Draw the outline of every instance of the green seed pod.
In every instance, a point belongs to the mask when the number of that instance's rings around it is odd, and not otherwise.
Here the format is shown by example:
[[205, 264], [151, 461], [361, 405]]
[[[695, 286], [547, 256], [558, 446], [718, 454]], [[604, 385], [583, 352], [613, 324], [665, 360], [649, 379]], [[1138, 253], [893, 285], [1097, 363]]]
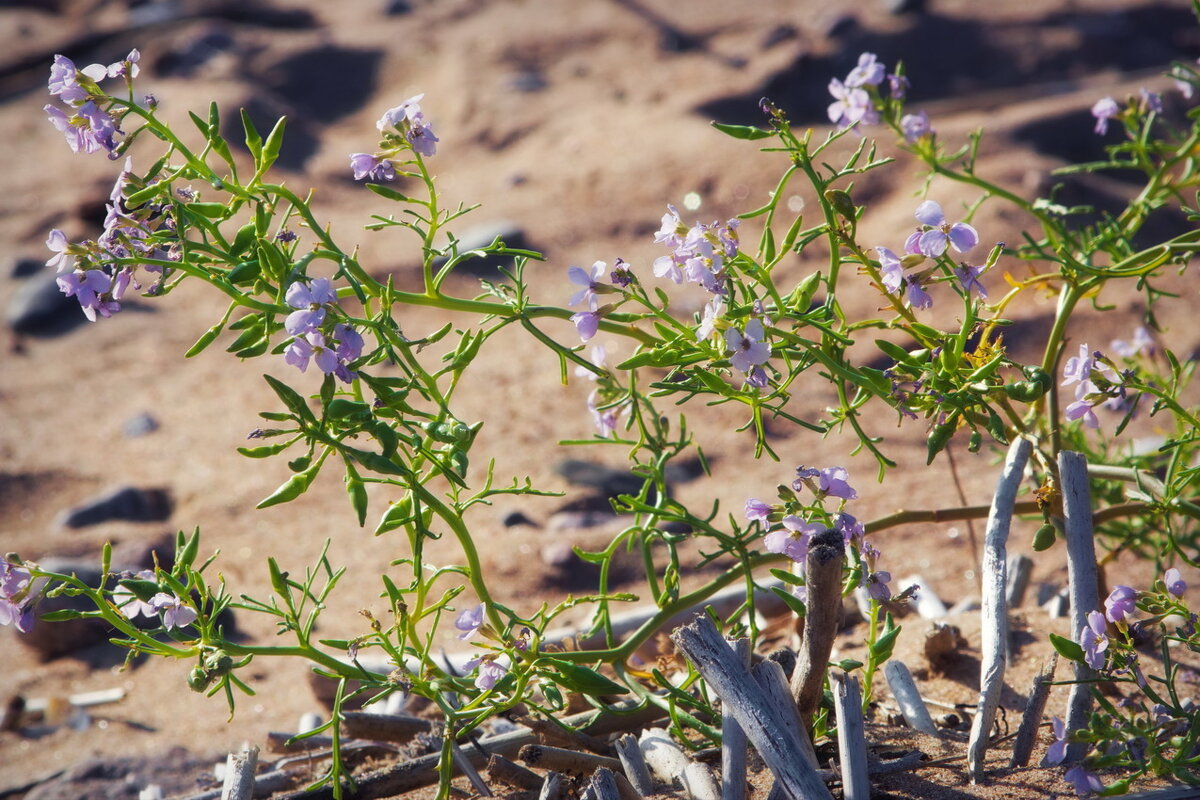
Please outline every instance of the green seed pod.
[[456, 449], [450, 453], [449, 464], [452, 470], [461, 478], [465, 478], [466, 473], [469, 465], [469, 460], [466, 452]]
[[977, 430], [973, 430], [968, 441], [968, 451], [972, 453], [977, 453], [981, 447], [982, 441], [982, 434]]
[[831, 189], [824, 192], [824, 198], [839, 215], [852, 222], [856, 221], [856, 208], [852, 199], [848, 193], [843, 190], [837, 189]]
[[1035, 551], [1040, 552], [1044, 551], [1050, 548], [1056, 542], [1056, 530], [1054, 525], [1047, 523], [1039, 528], [1035, 533], [1032, 540], [1032, 546]]
[[208, 678], [226, 674], [232, 669], [233, 663], [232, 657], [223, 650], [217, 649], [207, 653], [204, 658], [204, 668], [208, 673]]
[[201, 692], [205, 691], [213, 679], [204, 668], [197, 666], [190, 671], [187, 678], [187, 684], [194, 692]]
[[946, 447], [955, 432], [957, 425], [957, 417], [952, 417], [944, 423], [934, 426], [929, 433], [927, 440], [927, 465], [931, 464], [938, 453]]

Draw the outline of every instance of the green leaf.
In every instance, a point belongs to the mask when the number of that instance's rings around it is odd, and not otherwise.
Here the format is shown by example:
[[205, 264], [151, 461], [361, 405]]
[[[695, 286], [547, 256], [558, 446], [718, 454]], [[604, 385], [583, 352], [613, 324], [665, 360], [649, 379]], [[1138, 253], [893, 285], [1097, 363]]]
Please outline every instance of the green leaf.
[[135, 578], [124, 578], [117, 582], [131, 591], [137, 599], [143, 602], [147, 602], [162, 590], [158, 582]]
[[791, 611], [799, 617], [804, 617], [808, 614], [804, 603], [790, 592], [780, 587], [774, 586], [770, 588], [784, 603]]
[[1075, 642], [1059, 635], [1052, 633], [1049, 636], [1051, 642], [1057, 652], [1065, 658], [1081, 663], [1085, 663], [1085, 655], [1081, 646]]
[[851, 672], [864, 666], [863, 663], [854, 659], [846, 658], [834, 663], [838, 668], [845, 672]]
[[389, 187], [373, 183], [367, 183], [366, 187], [381, 197], [398, 202], [409, 203], [414, 203], [419, 202], [414, 199], [404, 194]]
[[185, 211], [198, 216], [211, 219], [223, 218], [226, 214], [227, 208], [224, 203], [216, 202], [201, 202], [197, 201], [188, 203], [182, 207]]
[[260, 174], [265, 173], [274, 163], [278, 157], [282, 143], [287, 120], [286, 116], [279, 118], [262, 147], [262, 155], [257, 169]]
[[262, 149], [262, 139], [253, 122], [244, 107], [240, 111], [241, 119], [245, 133], [245, 143], [249, 151], [253, 156], [257, 165], [261, 157]]
[[210, 345], [220, 333], [225, 325], [223, 320], [206, 331], [185, 354], [185, 358], [190, 358], [196, 356]]
[[769, 138], [774, 135], [774, 131], [760, 129], [755, 127], [712, 122], [713, 127], [731, 137], [742, 140], [758, 140]]
[[885, 630], [876, 640], [871, 647], [871, 654], [875, 663], [881, 663], [890, 659], [898, 636], [901, 630], [900, 626], [894, 625], [890, 614], [886, 617]]
[[250, 222], [242, 226], [238, 231], [231, 245], [231, 252], [235, 255], [241, 256], [246, 252], [255, 240], [256, 234], [256, 227], [254, 223]]
[[259, 459], [274, 456], [286, 449], [295, 442], [294, 438], [289, 440], [268, 445], [253, 447], [238, 447], [237, 452], [242, 455], [251, 458]]
[[789, 570], [773, 568], [769, 571], [774, 577], [787, 584], [795, 586], [805, 586], [804, 579], [800, 576], [794, 574]]
[[39, 621], [48, 622], [61, 622], [90, 617], [98, 616], [98, 612], [84, 612], [72, 609], [61, 609], [59, 610], [50, 612], [38, 616]]
[[570, 690], [584, 695], [599, 696], [627, 694], [629, 689], [587, 667], [556, 659], [548, 658], [549, 662], [557, 673], [554, 677], [556, 681]]
[[316, 420], [304, 399], [292, 388], [272, 376], [264, 374], [264, 378], [284, 404], [295, 414], [309, 420]]

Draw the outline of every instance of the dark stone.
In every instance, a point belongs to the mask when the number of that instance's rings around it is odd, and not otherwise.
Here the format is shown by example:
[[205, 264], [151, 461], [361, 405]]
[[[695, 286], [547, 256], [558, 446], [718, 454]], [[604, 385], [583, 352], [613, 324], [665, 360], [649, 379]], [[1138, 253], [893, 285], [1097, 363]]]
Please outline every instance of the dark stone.
[[762, 44], [762, 49], [768, 49], [780, 43], [794, 39], [798, 36], [798, 30], [793, 26], [789, 24], [781, 24], [774, 27], [764, 38]]
[[385, 15], [390, 16], [398, 16], [410, 13], [413, 9], [411, 0], [388, 0], [384, 8]]
[[69, 510], [62, 515], [59, 522], [63, 527], [78, 528], [115, 520], [138, 522], [161, 521], [169, 517], [172, 510], [172, 503], [169, 492], [165, 489], [141, 489], [127, 486], [118, 488]]
[[544, 89], [548, 86], [548, 82], [542, 73], [536, 70], [525, 70], [516, 73], [511, 76], [508, 81], [508, 85], [515, 91], [525, 93], [531, 93], [540, 91]]
[[134, 438], [150, 434], [156, 431], [160, 426], [156, 418], [148, 412], [143, 412], [132, 417], [126, 421], [122, 427], [122, 432], [126, 437]]
[[502, 516], [501, 521], [504, 526], [508, 528], [524, 525], [538, 527], [538, 524], [521, 511], [517, 510], [513, 510], [506, 513]]
[[10, 275], [14, 278], [22, 279], [33, 276], [46, 268], [44, 260], [31, 257], [17, 257], [13, 261], [10, 271]]
[[[473, 227], [463, 232], [459, 238], [457, 249], [459, 253], [486, 248], [498, 240], [508, 248], [517, 249], [532, 249], [524, 231], [514, 222], [500, 220], [489, 223], [484, 223]], [[487, 254], [467, 257], [456, 264], [454, 271], [493, 280], [502, 277], [498, 271], [502, 268], [510, 268], [513, 264], [513, 257], [508, 255]], [[437, 258], [434, 263], [436, 269], [446, 262], [446, 258]]]
[[233, 48], [235, 43], [233, 36], [228, 31], [221, 27], [214, 26], [164, 52], [155, 62], [155, 69], [163, 77], [177, 76], [182, 77], [191, 77], [201, 68], [218, 55]]
[[884, 5], [889, 12], [894, 15], [900, 15], [908, 13], [922, 13], [925, 9], [925, 4], [924, 0], [884, 0]]
[[10, 328], [16, 333], [45, 336], [59, 335], [70, 331], [87, 321], [80, 308], [78, 301], [63, 294], [57, 284], [54, 270], [46, 270], [21, 285], [13, 295], [7, 309], [6, 320]]
[[372, 98], [376, 88], [376, 80], [382, 51], [351, 49], [329, 44], [320, 46], [288, 56], [265, 70], [260, 80], [264, 88], [275, 92], [303, 115], [323, 123], [338, 120], [357, 111]]
[[573, 485], [588, 487], [594, 489], [605, 497], [615, 497], [621, 494], [639, 494], [644, 483], [644, 479], [625, 470], [613, 468], [591, 462], [568, 458], [555, 466], [555, 471]]

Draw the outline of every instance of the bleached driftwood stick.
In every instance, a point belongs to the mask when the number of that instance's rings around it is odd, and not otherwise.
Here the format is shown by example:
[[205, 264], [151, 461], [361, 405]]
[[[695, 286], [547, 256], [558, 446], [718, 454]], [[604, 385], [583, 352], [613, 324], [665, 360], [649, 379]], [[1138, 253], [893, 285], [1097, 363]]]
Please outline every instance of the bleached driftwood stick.
[[562, 793], [562, 777], [558, 772], [550, 771], [546, 775], [539, 794], [539, 800], [559, 800]]
[[870, 785], [868, 777], [867, 758], [861, 694], [857, 680], [837, 670], [831, 670], [829, 676], [834, 698], [839, 754], [843, 785], [843, 797], [847, 800], [870, 800]]
[[729, 649], [709, 618], [702, 616], [693, 622], [676, 630], [671, 637], [677, 646], [694, 665], [739, 723], [791, 800], [828, 800], [831, 796], [827, 788], [801, 754], [803, 750], [799, 738], [787, 729], [777, 711], [769, 705], [763, 692]]
[[803, 637], [791, 683], [791, 692], [806, 730], [811, 731], [813, 719], [821, 701], [823, 684], [833, 643], [841, 621], [842, 568], [845, 558], [845, 546], [842, 534], [829, 528], [812, 536], [809, 541], [804, 570], [807, 593]]
[[227, 759], [223, 785], [221, 795], [221, 800], [252, 800], [254, 793], [254, 781], [257, 764], [258, 748], [254, 746], [245, 745], [239, 754], [230, 753]]
[[901, 712], [909, 726], [923, 733], [937, 737], [941, 735], [928, 710], [913, 680], [910, 670], [903, 662], [893, 659], [884, 664], [884, 674], [892, 694], [900, 707]]
[[544, 769], [583, 774], [588, 774], [601, 766], [619, 770], [622, 766], [618, 760], [586, 753], [538, 744], [530, 744], [522, 747], [519, 752], [519, 758], [528, 765]]
[[[693, 761], [671, 740], [667, 731], [657, 728], [651, 728], [644, 731], [640, 739], [640, 747], [648, 765], [655, 775], [669, 783], [679, 782], [693, 800], [719, 800], [721, 796], [719, 787], [711, 772], [705, 765]], [[728, 649], [723, 639], [722, 644]]]
[[494, 796], [470, 757], [466, 755], [457, 743], [451, 743], [451, 752], [454, 765], [466, 776], [478, 794], [484, 797], [490, 797]]
[[801, 742], [803, 755], [813, 769], [817, 769], [819, 765], [815, 751], [791, 695], [789, 686], [783, 666], [775, 661], [763, 661], [751, 669], [751, 674], [767, 696], [768, 702], [779, 711], [781, 719], [788, 728], [794, 732]]
[[594, 771], [591, 781], [591, 787], [597, 800], [622, 800], [612, 771], [606, 768], [602, 767]]
[[543, 784], [543, 778], [530, 770], [514, 762], [502, 755], [494, 753], [489, 756], [487, 767], [488, 774], [494, 780], [518, 788], [536, 791], [540, 790]]
[[614, 745], [626, 775], [637, 792], [645, 797], [655, 793], [654, 783], [636, 738], [631, 734], [624, 734], [615, 741]]
[[371, 713], [359, 711], [342, 711], [343, 732], [350, 738], [368, 739], [378, 741], [407, 742], [420, 733], [433, 730], [432, 721], [406, 715]]
[[[1088, 621], [1088, 614], [1097, 608], [1099, 597], [1097, 566], [1093, 534], [1091, 501], [1086, 458], [1078, 452], [1061, 451], [1058, 458], [1063, 503], [1065, 535], [1067, 547], [1072, 639], [1077, 639]], [[1086, 727], [1091, 704], [1091, 684], [1086, 682], [1096, 678], [1097, 672], [1085, 663], [1074, 663], [1076, 683], [1070, 687], [1066, 716], [1066, 729], [1071, 731]], [[1067, 745], [1066, 762], [1071, 763], [1082, 759], [1088, 745], [1084, 743], [1071, 743]]]
[[968, 768], [973, 784], [981, 778], [990, 733], [1003, 686], [1008, 636], [1006, 594], [1007, 574], [1006, 545], [1016, 498], [1031, 448], [1030, 441], [1022, 437], [1014, 440], [1009, 450], [993, 499], [987, 523], [981, 569], [982, 588], [981, 637], [982, 659], [978, 710], [973, 720], [968, 747]]
[[[737, 721], [729, 714], [722, 714], [722, 734], [721, 793], [723, 800], [746, 800], [746, 769], [747, 743], [745, 735]], [[735, 654], [744, 666], [749, 666], [750, 649], [748, 640], [743, 638], [731, 643]]]
[[1009, 608], [1018, 608], [1023, 604], [1031, 576], [1033, 563], [1032, 559], [1023, 554], [1015, 554], [1008, 560], [1008, 581], [1006, 589], [1006, 598]]
[[1048, 697], [1057, 663], [1058, 653], [1053, 653], [1051, 659], [1045, 664], [1035, 677], [1029, 692], [1029, 699], [1014, 741], [1010, 767], [1023, 767], [1027, 765], [1035, 745]]

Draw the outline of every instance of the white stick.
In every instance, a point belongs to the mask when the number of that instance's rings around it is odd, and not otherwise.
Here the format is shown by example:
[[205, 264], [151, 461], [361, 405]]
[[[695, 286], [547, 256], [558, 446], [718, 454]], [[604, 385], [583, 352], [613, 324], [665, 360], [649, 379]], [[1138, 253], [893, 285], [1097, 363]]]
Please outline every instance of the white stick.
[[677, 779], [692, 800], [719, 800], [722, 795], [711, 772], [703, 765], [692, 761], [671, 739], [667, 731], [657, 728], [651, 728], [644, 731], [640, 739], [640, 748], [650, 769], [662, 780], [673, 784]]
[[857, 680], [837, 670], [829, 670], [829, 679], [834, 696], [840, 764], [843, 778], [843, 796], [845, 800], [870, 800], [870, 783], [868, 777], [866, 745], [861, 705], [862, 701]]
[[[741, 727], [731, 714], [722, 714], [722, 736], [721, 793], [723, 800], [746, 800], [746, 772], [747, 740]], [[742, 638], [730, 643], [742, 664], [748, 666], [750, 654], [748, 639]]]
[[254, 780], [257, 763], [258, 748], [250, 745], [245, 745], [240, 754], [228, 754], [221, 796], [221, 800], [252, 800], [254, 793]]
[[613, 743], [624, 769], [625, 773], [638, 793], [644, 796], [648, 796], [655, 793], [654, 783], [636, 738], [631, 734], [624, 734]]
[[903, 662], [893, 659], [884, 664], [884, 674], [892, 694], [896, 700], [907, 723], [914, 729], [932, 736], [940, 738], [940, 733], [929, 712], [912, 677], [911, 672]]
[[1015, 554], [1008, 561], [1009, 577], [1006, 593], [1007, 604], [1011, 608], [1019, 608], [1023, 603], [1028, 587], [1032, 570], [1033, 560], [1024, 554]]
[[1013, 746], [1010, 766], [1015, 768], [1026, 766], [1033, 751], [1050, 690], [1058, 657], [1057, 653], [1053, 653], [1050, 661], [1046, 663], [1035, 677], [1029, 693], [1029, 698]]
[[980, 694], [968, 744], [968, 766], [972, 784], [981, 778], [989, 737], [1003, 686], [1008, 634], [1007, 625], [1006, 590], [1007, 578], [1006, 546], [1014, 505], [1031, 448], [1031, 442], [1023, 437], [1014, 440], [1009, 450], [993, 499], [988, 519], [981, 570], [982, 585], [981, 660]]
[[[1069, 451], [1061, 451], [1058, 460], [1063, 501], [1065, 535], [1067, 547], [1072, 638], [1077, 640], [1081, 631], [1087, 624], [1088, 613], [1096, 609], [1099, 599], [1098, 578], [1093, 534], [1091, 502], [1086, 458], [1082, 454]], [[1076, 683], [1071, 686], [1066, 714], [1066, 729], [1072, 731], [1086, 727], [1091, 704], [1091, 684], [1086, 682], [1094, 679], [1098, 673], [1086, 664], [1074, 663]], [[1071, 743], [1067, 745], [1066, 762], [1071, 763], [1080, 760], [1088, 747], [1087, 743]]]

